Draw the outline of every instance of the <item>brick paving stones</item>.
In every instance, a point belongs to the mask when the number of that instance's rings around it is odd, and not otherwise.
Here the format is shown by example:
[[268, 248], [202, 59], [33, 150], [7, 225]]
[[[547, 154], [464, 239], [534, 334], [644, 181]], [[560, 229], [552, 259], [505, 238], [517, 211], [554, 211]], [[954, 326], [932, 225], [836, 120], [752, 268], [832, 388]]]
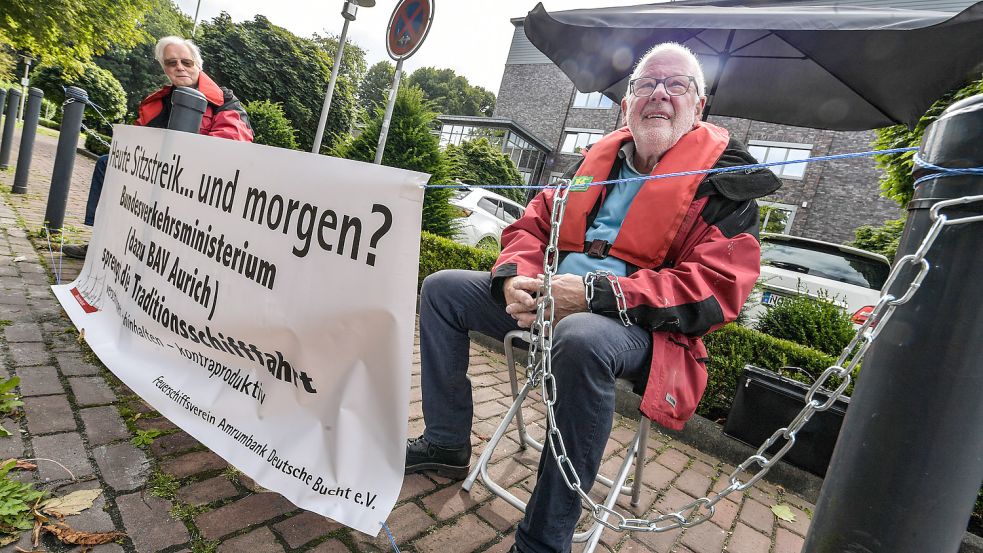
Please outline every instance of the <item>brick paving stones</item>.
[[[214, 545], [217, 552], [383, 552], [392, 550], [385, 531], [367, 537], [318, 514], [298, 509], [278, 493], [257, 493], [249, 478], [231, 471], [228, 464], [118, 384], [108, 383], [100, 363], [86, 351], [48, 288], [50, 278], [18, 221], [25, 221], [29, 231], [39, 228], [44, 213], [55, 139], [38, 136], [29, 195], [0, 195], [0, 320], [12, 322], [0, 330], [0, 371], [22, 377], [23, 416], [0, 421], [15, 434], [0, 440], [0, 457], [39, 457], [57, 460], [81, 480], [73, 483], [66, 470], [51, 462], [39, 460], [37, 473], [20, 473], [17, 477], [49, 486], [58, 485], [57, 495], [76, 489], [100, 488], [104, 491], [92, 508], [71, 519], [78, 529], [92, 531], [121, 530], [129, 535], [122, 543], [97, 546], [95, 553], [190, 552]], [[633, 553], [799, 553], [814, 505], [763, 481], [746, 494], [733, 494], [720, 504], [711, 522], [682, 531], [625, 535], [606, 531], [598, 551]], [[401, 548], [422, 553], [505, 553], [522, 514], [477, 482], [468, 494], [458, 484], [430, 474], [406, 477], [396, 507], [386, 522]], [[679, 508], [711, 489], [720, 490], [733, 467], [655, 431], [650, 437], [639, 516], [650, 517]], [[471, 375], [476, 406], [472, 441], [476, 457], [509, 404], [508, 374], [501, 356], [473, 343]], [[525, 501], [535, 481], [536, 453], [519, 450], [513, 428], [489, 466], [494, 479]], [[65, 222], [78, 227], [71, 239], [85, 242], [89, 229], [80, 225], [93, 161], [78, 157]], [[602, 465], [614, 466], [634, 433], [634, 423], [616, 420]], [[422, 431], [418, 345], [414, 349], [409, 433], [415, 436]], [[531, 435], [542, 441], [544, 409], [537, 403], [524, 410]], [[130, 442], [132, 429], [163, 431], [145, 451]], [[82, 263], [52, 256], [63, 280], [74, 278]], [[780, 500], [789, 505], [796, 517], [795, 522], [776, 521], [769, 508]], [[0, 191], [11, 183], [12, 172], [0, 172]], [[29, 539], [18, 544], [30, 551]], [[131, 427], [120, 413], [124, 406]], [[13, 264], [13, 255], [25, 257]]]

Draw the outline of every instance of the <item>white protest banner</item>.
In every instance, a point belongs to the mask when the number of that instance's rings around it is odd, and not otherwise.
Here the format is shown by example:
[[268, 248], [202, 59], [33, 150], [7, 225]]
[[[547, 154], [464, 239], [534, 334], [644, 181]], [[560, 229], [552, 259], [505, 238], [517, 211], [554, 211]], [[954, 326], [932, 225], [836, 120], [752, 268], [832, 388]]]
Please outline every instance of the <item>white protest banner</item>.
[[82, 272], [72, 284], [53, 287], [57, 297], [94, 352], [122, 381], [172, 421], [262, 485], [281, 494], [300, 507], [319, 513], [370, 535], [377, 535], [396, 502], [403, 477], [423, 189], [428, 175], [387, 167], [174, 131], [122, 126], [116, 128], [93, 236]]

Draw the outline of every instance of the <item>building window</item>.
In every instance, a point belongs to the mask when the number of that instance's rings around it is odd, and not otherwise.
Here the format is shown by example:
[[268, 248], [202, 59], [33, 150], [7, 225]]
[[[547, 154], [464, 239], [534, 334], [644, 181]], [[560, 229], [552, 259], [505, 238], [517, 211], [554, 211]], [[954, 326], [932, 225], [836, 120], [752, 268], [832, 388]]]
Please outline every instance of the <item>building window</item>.
[[759, 201], [759, 216], [760, 228], [762, 232], [785, 234], [790, 232], [796, 211], [796, 206], [784, 204], [763, 201]]
[[599, 131], [568, 131], [564, 133], [564, 138], [561, 149], [562, 153], [578, 153], [583, 148], [598, 141], [603, 137], [603, 133]]
[[[811, 156], [811, 145], [760, 141], [750, 141], [748, 147], [749, 152], [761, 163], [767, 163], [805, 159]], [[807, 163], [796, 163], [798, 164], [781, 165], [769, 167], [778, 177], [799, 180], [803, 178]]]
[[614, 102], [599, 92], [584, 93], [577, 91], [572, 107], [583, 108], [606, 109], [611, 108], [614, 104]]

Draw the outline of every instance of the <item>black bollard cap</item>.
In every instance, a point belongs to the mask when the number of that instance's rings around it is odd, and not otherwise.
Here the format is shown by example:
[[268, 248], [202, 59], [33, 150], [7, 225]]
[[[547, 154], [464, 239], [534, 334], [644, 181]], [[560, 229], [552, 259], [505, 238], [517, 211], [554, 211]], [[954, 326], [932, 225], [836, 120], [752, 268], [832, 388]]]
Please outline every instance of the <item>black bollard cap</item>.
[[28, 91], [28, 96], [33, 97], [43, 98], [44, 94], [43, 91], [38, 88], [32, 87], [30, 87]]
[[207, 106], [207, 100], [203, 93], [193, 88], [187, 87], [175, 87], [172, 96], [172, 105], [176, 107], [179, 106], [204, 114]]
[[8, 89], [8, 95], [12, 97], [17, 97], [19, 98], [22, 94], [20, 89], [18, 88], [12, 87]]
[[[983, 140], [983, 93], [960, 101], [948, 107], [939, 118], [926, 129], [920, 147], [919, 156], [924, 160], [935, 165], [951, 168], [970, 168], [983, 166], [983, 154], [979, 146]], [[934, 175], [937, 171], [916, 167], [912, 171], [916, 179], [928, 175]]]
[[84, 89], [74, 86], [70, 86], [65, 89], [65, 95], [67, 99], [71, 99], [83, 102], [87, 102], [89, 98], [87, 93]]

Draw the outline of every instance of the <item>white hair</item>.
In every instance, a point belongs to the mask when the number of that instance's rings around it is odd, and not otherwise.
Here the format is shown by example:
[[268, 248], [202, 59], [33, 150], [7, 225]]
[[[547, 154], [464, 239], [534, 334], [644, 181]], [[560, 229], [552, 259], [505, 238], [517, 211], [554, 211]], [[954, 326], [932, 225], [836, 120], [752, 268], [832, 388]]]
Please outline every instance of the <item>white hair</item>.
[[693, 75], [697, 86], [697, 96], [701, 96], [706, 94], [706, 84], [703, 69], [696, 55], [687, 47], [681, 44], [674, 42], [666, 42], [655, 45], [638, 61], [631, 75], [630, 79], [634, 79], [639, 77], [643, 69], [650, 59], [661, 54], [672, 53], [686, 58], [695, 69], [695, 75]]
[[203, 61], [198, 47], [192, 40], [182, 38], [178, 36], [166, 36], [157, 41], [154, 51], [154, 55], [159, 64], [164, 68], [164, 50], [167, 46], [176, 44], [186, 46], [190, 51], [193, 59], [199, 69], [203, 69]]

